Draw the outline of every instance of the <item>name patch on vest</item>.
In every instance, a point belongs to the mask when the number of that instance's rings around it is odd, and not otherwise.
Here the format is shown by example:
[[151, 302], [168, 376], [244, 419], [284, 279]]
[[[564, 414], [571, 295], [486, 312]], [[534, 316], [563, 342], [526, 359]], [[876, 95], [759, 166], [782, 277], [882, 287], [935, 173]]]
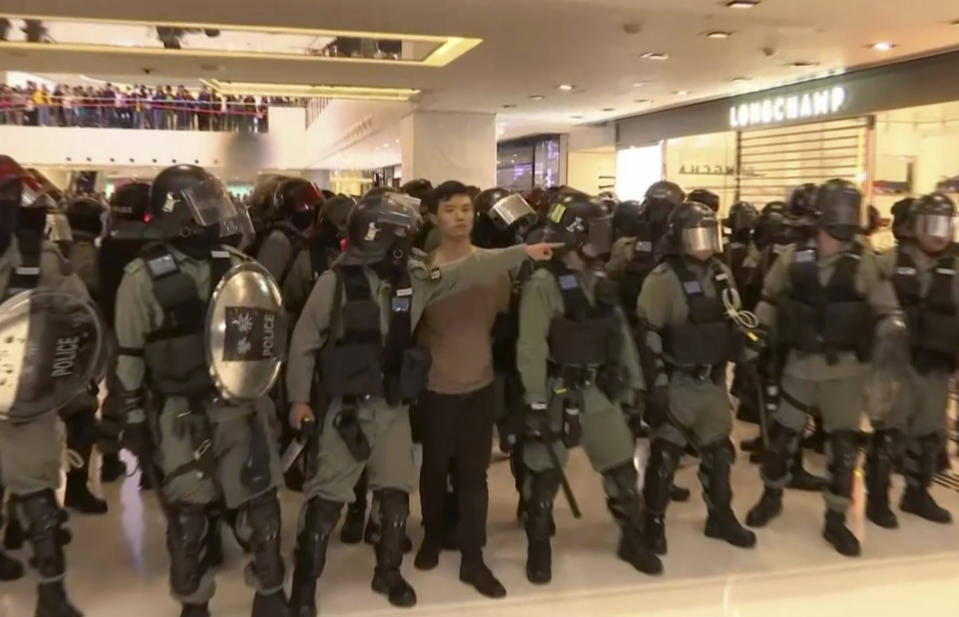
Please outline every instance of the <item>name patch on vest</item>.
[[955, 270], [950, 268], [936, 268], [936, 273], [940, 274], [949, 275], [951, 276], [955, 274]]
[[391, 303], [391, 310], [394, 312], [409, 312], [411, 305], [411, 296], [402, 297], [398, 296], [392, 298]]
[[699, 281], [687, 281], [683, 283], [686, 294], [698, 294], [702, 293], [702, 287]]
[[558, 281], [559, 285], [562, 290], [569, 290], [576, 289], [579, 285], [578, 281], [575, 275], [571, 274], [567, 274], [558, 276]]
[[815, 260], [815, 253], [812, 251], [800, 251], [795, 253], [795, 258], [794, 258], [797, 263], [807, 263], [811, 262]]
[[174, 257], [168, 253], [159, 257], [149, 260], [146, 264], [150, 272], [153, 277], [161, 277], [176, 271], [177, 267]]
[[634, 247], [634, 251], [638, 252], [647, 253], [652, 252], [652, 243], [649, 241], [641, 241], [635, 241]]
[[906, 266], [897, 266], [895, 269], [895, 274], [899, 275], [910, 276], [915, 276], [917, 272], [915, 268]]

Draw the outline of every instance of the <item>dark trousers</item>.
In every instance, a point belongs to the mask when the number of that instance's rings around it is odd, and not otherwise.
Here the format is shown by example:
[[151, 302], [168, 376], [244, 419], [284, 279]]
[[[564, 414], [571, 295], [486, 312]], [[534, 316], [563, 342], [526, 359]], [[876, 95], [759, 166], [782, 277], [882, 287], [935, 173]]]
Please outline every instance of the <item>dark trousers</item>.
[[427, 535], [438, 542], [442, 540], [444, 527], [444, 498], [446, 494], [448, 474], [452, 473], [454, 490], [458, 500], [459, 522], [457, 533], [457, 542], [465, 560], [480, 558], [485, 541], [488, 501], [487, 470], [490, 463], [492, 432], [495, 410], [494, 388], [492, 384], [479, 390], [463, 394], [448, 395], [428, 391], [420, 398], [418, 419], [423, 449], [423, 462], [420, 478], [422, 510]]

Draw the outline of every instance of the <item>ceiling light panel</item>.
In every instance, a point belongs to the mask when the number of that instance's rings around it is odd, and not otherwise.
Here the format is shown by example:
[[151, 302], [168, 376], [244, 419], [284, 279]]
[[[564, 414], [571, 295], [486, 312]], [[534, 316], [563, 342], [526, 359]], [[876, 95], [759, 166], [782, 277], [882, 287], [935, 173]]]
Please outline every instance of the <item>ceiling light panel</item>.
[[19, 28], [11, 29], [8, 41], [0, 41], [0, 49], [26, 49], [40, 51], [69, 51], [79, 53], [108, 53], [157, 56], [172, 55], [195, 57], [224, 57], [281, 60], [384, 64], [391, 65], [443, 67], [482, 43], [480, 38], [393, 33], [312, 29], [232, 24], [139, 21], [27, 15], [0, 15], [11, 20], [37, 20], [43, 23], [46, 34], [41, 42], [31, 41]]

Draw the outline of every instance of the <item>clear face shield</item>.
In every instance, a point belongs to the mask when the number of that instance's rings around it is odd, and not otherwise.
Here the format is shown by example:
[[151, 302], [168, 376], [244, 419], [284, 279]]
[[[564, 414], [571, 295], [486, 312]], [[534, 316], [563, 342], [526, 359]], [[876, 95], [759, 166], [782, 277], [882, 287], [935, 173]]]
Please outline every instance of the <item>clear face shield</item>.
[[819, 222], [820, 227], [825, 229], [829, 235], [840, 241], [850, 241], [864, 229], [868, 227], [868, 214], [859, 201], [851, 199], [847, 199], [831, 205], [823, 210]]
[[612, 216], [606, 216], [588, 219], [588, 243], [583, 247], [582, 252], [589, 257], [596, 258], [609, 254], [611, 250], [613, 241]]
[[255, 234], [255, 230], [247, 209], [238, 207], [236, 216], [219, 221], [220, 237], [223, 238], [240, 236], [245, 239], [250, 238]]
[[686, 254], [701, 261], [705, 260], [721, 251], [720, 231], [717, 222], [713, 221], [705, 221], [699, 226], [681, 230], [681, 240], [683, 249]]
[[511, 194], [497, 201], [490, 209], [488, 215], [498, 228], [504, 231], [512, 227], [519, 233], [536, 221], [536, 213], [524, 198], [518, 194]]
[[914, 219], [914, 228], [917, 240], [924, 249], [933, 253], [942, 251], [955, 240], [956, 234], [955, 216], [944, 214], [917, 214]]
[[[194, 222], [201, 227], [207, 227], [220, 224], [225, 221], [237, 219], [238, 224], [242, 224], [239, 219], [240, 215], [239, 210], [220, 181], [212, 179], [179, 192], [182, 199], [189, 209]], [[246, 220], [250, 220], [247, 215]]]

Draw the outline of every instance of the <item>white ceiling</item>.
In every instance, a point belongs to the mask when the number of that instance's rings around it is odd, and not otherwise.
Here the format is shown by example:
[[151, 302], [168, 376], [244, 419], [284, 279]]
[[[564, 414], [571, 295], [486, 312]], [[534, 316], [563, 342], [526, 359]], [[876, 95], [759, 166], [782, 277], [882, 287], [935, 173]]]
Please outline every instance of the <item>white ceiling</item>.
[[[408, 87], [424, 90], [416, 105], [426, 109], [494, 112], [500, 114], [501, 139], [535, 132], [566, 131], [569, 127], [772, 86], [959, 46], [959, 28], [949, 23], [959, 19], [959, 2], [951, 0], [765, 0], [753, 10], [728, 9], [721, 0], [405, 0], [388, 3], [377, 0], [274, 0], [266, 12], [262, 3], [231, 0], [167, 0], [157, 3], [105, 0], [83, 4], [72, 0], [4, 0], [4, 12], [52, 15], [251, 24], [483, 37], [484, 43], [444, 68], [241, 59], [160, 58], [103, 54], [0, 52], [0, 69], [127, 75], [167, 76], [173, 81], [201, 77], [248, 81]], [[868, 46], [880, 40], [897, 44], [891, 52], [878, 52]], [[640, 59], [644, 52], [668, 52], [666, 62]], [[734, 32], [728, 39], [714, 40], [703, 36], [714, 29]], [[563, 82], [576, 85], [574, 92], [562, 93], [555, 87]], [[803, 69], [789, 65], [798, 61], [817, 63]], [[637, 34], [623, 32], [626, 25]]]

